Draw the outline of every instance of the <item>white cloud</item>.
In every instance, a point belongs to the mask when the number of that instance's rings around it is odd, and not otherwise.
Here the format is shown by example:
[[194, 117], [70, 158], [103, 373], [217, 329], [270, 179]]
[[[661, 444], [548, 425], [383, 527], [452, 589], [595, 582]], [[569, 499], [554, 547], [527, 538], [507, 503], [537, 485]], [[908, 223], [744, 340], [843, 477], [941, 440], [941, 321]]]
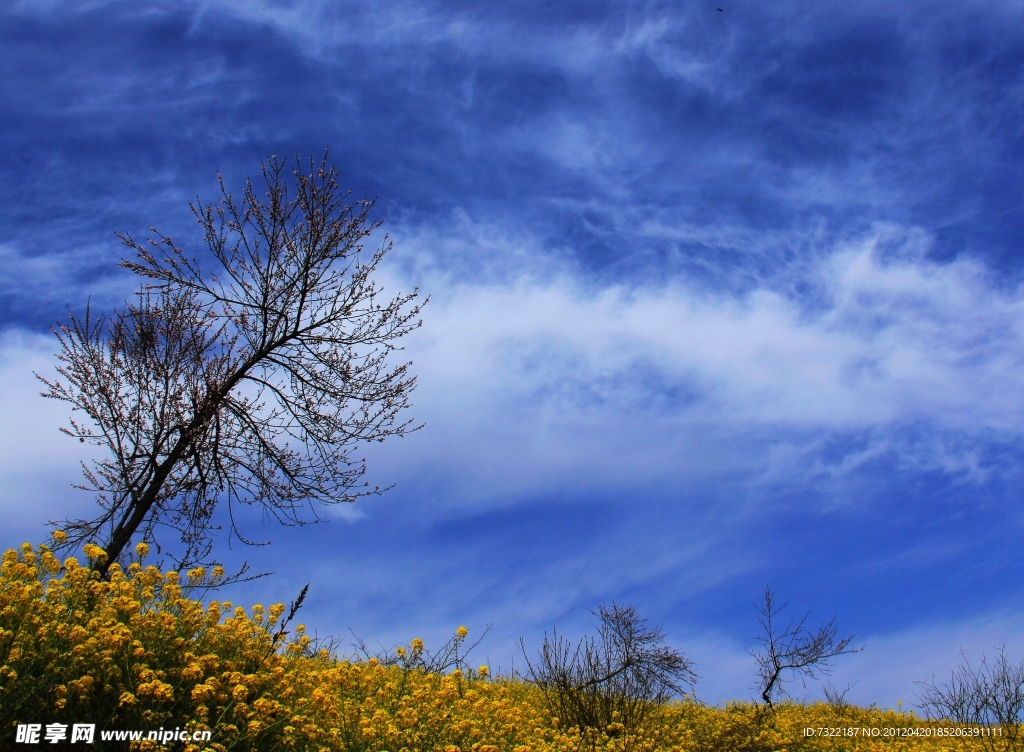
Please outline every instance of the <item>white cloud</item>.
[[[68, 306], [80, 316], [87, 303], [91, 303], [93, 311], [103, 311], [109, 307], [123, 302], [134, 290], [135, 281], [129, 273], [121, 271], [110, 259], [110, 248], [106, 246], [73, 247], [30, 256], [13, 245], [0, 244], [0, 266], [5, 271], [0, 280], [0, 295], [21, 311], [31, 311], [37, 308], [53, 309]], [[18, 347], [27, 346], [28, 339], [21, 338]], [[5, 339], [4, 350], [10, 345]]]
[[71, 484], [81, 480], [79, 462], [91, 456], [91, 450], [58, 432], [67, 422], [69, 411], [68, 406], [39, 396], [43, 385], [35, 379], [34, 372], [50, 377], [54, 375], [56, 338], [9, 330], [0, 336], [0, 382], [4, 385], [0, 393], [0, 505], [5, 521], [21, 535], [35, 534], [34, 541], [43, 539], [42, 522], [75, 514], [77, 510], [86, 508], [93, 502], [87, 493], [71, 489]]
[[[823, 254], [802, 274], [816, 291], [813, 309], [765, 285], [743, 296], [711, 292], [678, 279], [656, 288], [587, 287], [569, 272], [459, 283], [423, 267], [417, 273], [424, 290], [439, 290], [425, 312], [426, 326], [410, 338], [407, 353], [420, 377], [415, 412], [429, 427], [400, 446], [387, 446], [375, 460], [402, 474], [448, 473], [457, 486], [462, 478], [479, 494], [499, 496], [568, 483], [583, 486], [703, 476], [805, 462], [824, 437], [840, 433], [872, 433], [873, 439], [831, 469], [841, 471], [885, 452], [906, 455], [904, 460], [956, 472], [977, 470], [978, 455], [965, 437], [1018, 441], [1024, 420], [1024, 394], [1017, 387], [1024, 350], [1024, 293], [995, 287], [982, 264], [965, 258], [941, 265], [926, 259], [920, 234], [881, 226], [873, 236]], [[924, 426], [918, 445], [900, 436], [901, 426]]]

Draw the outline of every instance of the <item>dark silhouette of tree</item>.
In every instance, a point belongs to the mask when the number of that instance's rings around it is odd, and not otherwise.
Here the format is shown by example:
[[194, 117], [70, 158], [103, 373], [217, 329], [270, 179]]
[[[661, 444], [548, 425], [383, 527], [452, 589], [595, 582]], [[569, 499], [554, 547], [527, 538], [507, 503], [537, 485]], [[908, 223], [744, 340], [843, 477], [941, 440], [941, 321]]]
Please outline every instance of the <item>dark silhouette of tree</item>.
[[305, 174], [298, 159], [292, 171], [276, 155], [261, 167], [267, 190], [261, 197], [248, 180], [240, 200], [224, 189], [217, 205], [189, 204], [204, 233], [207, 254], [191, 256], [158, 231], [146, 243], [118, 234], [136, 256], [120, 264], [147, 280], [133, 302], [107, 320], [87, 312], [55, 330], [62, 347], [58, 379], [44, 380], [46, 397], [67, 402], [87, 419], [73, 419], [63, 433], [106, 449], [106, 457], [83, 467], [85, 483], [79, 487], [96, 493], [101, 512], [94, 518], [55, 523], [68, 535], [64, 549], [93, 541], [107, 552], [94, 566], [104, 575], [112, 562], [126, 558], [133, 537], [167, 547], [168, 531], [180, 547], [166, 551], [179, 568], [205, 561], [211, 552], [215, 509], [226, 505], [230, 533], [251, 544], [235, 523], [238, 504], [258, 508], [264, 518], [290, 525], [319, 521], [318, 506], [348, 502], [382, 490], [364, 483], [365, 462], [351, 455], [356, 444], [403, 435], [417, 427], [399, 419], [415, 383], [408, 364], [391, 363], [397, 340], [420, 325], [416, 291], [383, 301], [372, 275], [392, 246], [387, 238], [375, 252], [363, 252], [363, 242], [379, 225], [368, 220], [371, 201], [350, 202], [326, 156]]
[[563, 726], [614, 732], [617, 728], [627, 732], [635, 730], [656, 705], [685, 692], [697, 679], [692, 660], [683, 653], [665, 645], [665, 636], [660, 627], [652, 627], [630, 606], [613, 605], [600, 606], [595, 614], [601, 620], [597, 638], [585, 637], [575, 646], [555, 632], [550, 639], [546, 635], [536, 663], [530, 660], [522, 640], [520, 646], [527, 664], [527, 678], [541, 688], [551, 712], [560, 719]]
[[781, 630], [777, 618], [787, 604], [778, 605], [770, 588], [766, 588], [763, 602], [755, 606], [763, 633], [757, 640], [763, 649], [750, 651], [757, 663], [760, 682], [758, 688], [762, 699], [770, 709], [776, 696], [784, 695], [784, 683], [798, 677], [804, 682], [807, 678], [815, 679], [819, 675], [830, 676], [834, 667], [832, 659], [839, 656], [858, 652], [864, 648], [850, 647], [855, 634], [837, 639], [837, 629], [834, 619], [823, 625], [813, 632], [805, 626], [809, 613], [796, 622], [791, 621]]

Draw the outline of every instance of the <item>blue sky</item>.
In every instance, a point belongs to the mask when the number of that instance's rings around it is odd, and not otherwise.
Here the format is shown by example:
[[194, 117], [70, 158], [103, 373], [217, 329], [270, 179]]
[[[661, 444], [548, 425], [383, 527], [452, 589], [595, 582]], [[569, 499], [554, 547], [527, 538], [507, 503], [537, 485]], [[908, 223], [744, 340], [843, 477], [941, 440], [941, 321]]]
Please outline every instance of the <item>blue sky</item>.
[[[377, 198], [375, 214], [396, 244], [381, 278], [389, 291], [419, 288], [431, 296], [423, 327], [406, 344], [420, 381], [411, 415], [427, 423], [418, 434], [368, 449], [371, 479], [395, 490], [341, 511], [320, 527], [254, 530], [274, 543], [258, 551], [221, 548], [226, 559], [258, 558], [275, 576], [231, 593], [236, 602], [287, 600], [312, 581], [305, 622], [322, 633], [355, 631], [372, 644], [422, 637], [437, 645], [459, 625], [495, 625], [477, 656], [509, 668], [519, 635], [534, 646], [551, 626], [574, 636], [591, 626], [587, 609], [611, 600], [633, 603], [698, 661], [697, 695], [712, 702], [752, 696], [754, 602], [769, 583], [792, 608], [856, 632], [866, 651], [841, 663], [834, 680], [859, 703], [913, 702], [917, 681], [1005, 643], [1013, 656], [1024, 653], [1021, 481], [1024, 474], [1024, 266], [1019, 248], [1024, 232], [1024, 6], [1006, 2], [431, 3], [427, 2], [69, 2], [34, 0], [0, 8], [0, 426], [0, 502], [4, 547], [42, 538], [44, 521], [89, 510], [90, 498], [73, 490], [81, 447], [57, 433], [66, 411], [37, 397], [32, 372], [53, 368], [55, 344], [48, 327], [86, 303], [111, 311], [133, 291], [114, 231], [143, 235], [153, 224], [179, 241], [197, 240], [186, 203], [214, 196], [218, 170], [235, 187], [269, 154], [330, 154], [355, 194]], [[793, 694], [821, 696], [815, 683]]]

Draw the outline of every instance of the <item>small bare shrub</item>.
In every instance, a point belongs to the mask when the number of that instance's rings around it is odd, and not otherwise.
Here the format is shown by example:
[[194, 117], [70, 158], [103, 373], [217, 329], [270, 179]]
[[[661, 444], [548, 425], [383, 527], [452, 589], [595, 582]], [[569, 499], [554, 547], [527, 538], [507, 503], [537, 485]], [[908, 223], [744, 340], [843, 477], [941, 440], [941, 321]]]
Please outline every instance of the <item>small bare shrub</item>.
[[551, 638], [546, 635], [536, 662], [531, 662], [522, 639], [520, 645], [527, 663], [527, 677], [542, 690], [549, 709], [565, 727], [577, 726], [582, 732], [589, 729], [612, 734], [630, 732], [640, 727], [648, 713], [656, 706], [692, 687], [697, 678], [691, 658], [665, 644], [665, 636], [660, 627], [652, 627], [630, 606], [613, 605], [600, 606], [595, 614], [601, 621], [597, 637], [583, 637], [574, 648], [571, 642], [553, 631]]
[[838, 711], [842, 711], [851, 707], [851, 703], [845, 698], [852, 686], [848, 684], [844, 689], [840, 689], [829, 682], [823, 685], [822, 688], [828, 705]]

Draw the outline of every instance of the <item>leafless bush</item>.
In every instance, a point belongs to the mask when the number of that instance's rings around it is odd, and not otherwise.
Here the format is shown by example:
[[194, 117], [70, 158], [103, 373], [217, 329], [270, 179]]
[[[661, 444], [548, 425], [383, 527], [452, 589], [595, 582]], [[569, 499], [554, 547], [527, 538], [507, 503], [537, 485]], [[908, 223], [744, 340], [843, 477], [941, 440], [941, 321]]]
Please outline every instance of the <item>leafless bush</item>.
[[827, 704], [836, 710], [841, 711], [851, 707], [851, 703], [846, 700], [846, 696], [852, 687], [852, 685], [847, 685], [843, 690], [829, 683], [822, 685], [823, 692], [825, 696]]
[[823, 625], [813, 632], [805, 626], [809, 613], [796, 622], [791, 621], [781, 630], [777, 618], [787, 604], [778, 605], [770, 588], [766, 588], [763, 602], [757, 606], [758, 620], [763, 629], [763, 634], [757, 638], [763, 649], [750, 651], [757, 663], [760, 682], [758, 687], [762, 699], [769, 708], [773, 705], [773, 700], [785, 694], [784, 683], [799, 677], [806, 687], [806, 679], [816, 679], [818, 675], [830, 676], [833, 668], [832, 658], [857, 652], [863, 648], [851, 647], [854, 635], [838, 638], [834, 619]]
[[639, 727], [648, 713], [657, 705], [684, 693], [697, 679], [692, 660], [683, 653], [665, 645], [665, 636], [660, 627], [650, 627], [632, 606], [613, 605], [600, 606], [595, 614], [601, 620], [597, 638], [585, 637], [574, 647], [571, 642], [553, 631], [550, 639], [547, 634], [536, 662], [530, 660], [522, 640], [520, 646], [527, 663], [527, 678], [541, 688], [550, 710], [564, 726], [613, 732], [634, 730]]
[[934, 677], [928, 682], [920, 682], [922, 689], [918, 706], [926, 711], [929, 717], [951, 720], [962, 724], [998, 727], [1000, 732], [998, 737], [981, 737], [989, 749], [1024, 750], [1024, 738], [1021, 734], [1021, 724], [1024, 720], [1024, 660], [1014, 665], [1006, 658], [1005, 647], [1000, 647], [991, 663], [983, 654], [978, 667], [973, 667], [962, 651], [963, 662], [952, 670], [949, 682], [937, 684]]

